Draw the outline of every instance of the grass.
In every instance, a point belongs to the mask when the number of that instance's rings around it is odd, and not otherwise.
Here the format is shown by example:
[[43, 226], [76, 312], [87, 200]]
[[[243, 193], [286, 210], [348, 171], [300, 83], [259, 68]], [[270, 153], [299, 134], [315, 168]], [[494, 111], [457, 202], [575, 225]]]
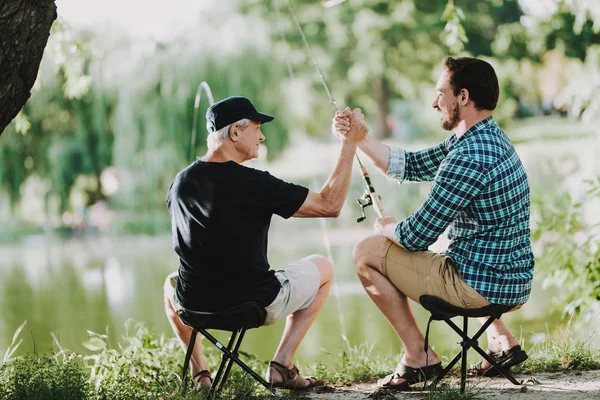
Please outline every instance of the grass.
[[477, 399], [478, 391], [472, 389], [467, 386], [465, 392], [461, 394], [459, 389], [451, 387], [446, 384], [441, 384], [440, 386], [430, 391], [425, 394], [424, 400], [466, 400]]
[[[210, 399], [209, 391], [198, 388], [188, 380], [188, 386], [186, 395], [180, 395], [181, 381], [180, 376], [184, 355], [176, 339], [153, 335], [144, 325], [130, 321], [126, 326], [126, 333], [121, 344], [116, 348], [109, 348], [107, 335], [90, 332], [89, 340], [83, 344], [89, 352], [85, 354], [77, 354], [63, 348], [55, 338], [57, 351], [49, 355], [40, 355], [36, 353], [22, 357], [11, 357], [20, 343], [18, 336], [24, 325], [18, 329], [0, 367], [0, 398], [10, 400], [41, 399], [92, 400], [126, 399], [138, 400], [147, 399], [171, 399], [176, 400], [199, 399]], [[219, 399], [253, 400], [268, 397], [266, 390], [259, 386], [247, 375], [234, 368], [228, 383]], [[206, 353], [210, 365], [217, 365], [220, 361], [218, 350], [211, 346]], [[247, 363], [260, 374], [265, 373], [265, 363], [254, 358]]]
[[514, 368], [515, 372], [529, 373], [550, 372], [560, 372], [590, 370], [595, 370], [600, 369], [600, 350], [591, 346], [589, 343], [591, 336], [585, 341], [577, 340], [571, 329], [570, 323], [563, 328], [559, 328], [553, 335], [548, 334], [548, 339], [537, 343], [528, 351], [530, 358], [520, 366]]
[[[129, 321], [123, 341], [117, 348], [109, 348], [107, 335], [91, 332], [88, 340], [84, 345], [88, 351], [84, 354], [77, 354], [61, 347], [60, 343], [55, 339], [57, 352], [47, 355], [34, 354], [14, 358], [15, 351], [21, 343], [19, 336], [24, 324], [17, 331], [0, 365], [0, 398], [8, 400], [36, 399], [97, 400], [120, 399], [168, 399], [179, 400], [211, 398], [208, 390], [199, 388], [188, 382], [187, 394], [180, 395], [180, 373], [184, 356], [177, 339], [153, 335], [144, 325]], [[513, 369], [514, 372], [529, 373], [600, 369], [600, 352], [590, 346], [588, 342], [575, 340], [569, 323], [565, 328], [529, 349], [530, 357], [523, 365]], [[326, 358], [333, 358], [334, 364], [324, 359], [305, 369], [315, 376], [328, 380], [331, 385], [346, 385], [362, 382], [371, 382], [394, 369], [393, 357], [374, 356], [372, 346], [365, 344], [353, 346], [345, 339], [339, 353], [324, 353]], [[234, 367], [230, 378], [221, 395], [217, 399], [255, 400], [269, 397], [269, 393], [246, 374]], [[444, 383], [437, 387], [423, 391], [423, 398], [429, 400], [444, 400], [448, 399], [468, 400], [478, 398], [477, 388], [468, 388], [464, 395], [455, 387]], [[267, 362], [243, 353], [248, 364], [260, 375], [264, 375]], [[210, 364], [216, 366], [220, 361], [220, 352], [213, 346], [207, 346], [206, 355]]]
[[389, 373], [397, 366], [392, 362], [390, 357], [378, 356], [373, 356], [373, 346], [365, 343], [357, 346], [353, 346], [343, 337], [343, 343], [339, 353], [331, 353], [323, 350], [323, 352], [328, 358], [332, 358], [335, 362], [332, 367], [325, 366], [325, 360], [321, 360], [312, 366], [309, 366], [308, 371], [313, 375], [326, 380], [332, 384], [342, 384], [369, 381], [375, 378], [382, 377]]

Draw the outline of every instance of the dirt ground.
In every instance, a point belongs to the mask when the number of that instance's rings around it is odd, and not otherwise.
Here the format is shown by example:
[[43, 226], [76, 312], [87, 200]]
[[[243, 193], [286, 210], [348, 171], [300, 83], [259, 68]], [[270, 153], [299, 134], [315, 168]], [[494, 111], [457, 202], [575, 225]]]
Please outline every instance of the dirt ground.
[[[600, 399], [600, 371], [582, 371], [584, 372], [560, 373], [547, 373], [531, 375], [514, 375], [517, 380], [525, 383], [521, 386], [515, 386], [503, 378], [468, 378], [467, 386], [477, 399], [486, 399], [550, 400], [557, 399], [562, 400], [570, 399], [575, 400]], [[356, 400], [360, 399], [381, 400], [404, 399], [423, 399], [426, 395], [417, 389], [410, 392], [396, 392], [378, 389], [376, 382], [339, 387], [329, 386], [314, 389], [309, 392], [297, 395], [296, 398], [304, 400], [330, 399], [335, 400]], [[455, 387], [459, 385], [458, 378], [443, 381]]]

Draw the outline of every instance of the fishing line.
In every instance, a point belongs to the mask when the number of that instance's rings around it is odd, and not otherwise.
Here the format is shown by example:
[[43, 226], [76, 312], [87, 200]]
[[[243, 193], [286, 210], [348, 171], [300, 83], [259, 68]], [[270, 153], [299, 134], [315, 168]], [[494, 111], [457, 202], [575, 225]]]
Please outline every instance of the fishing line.
[[[341, 305], [341, 295], [339, 285], [335, 280], [332, 284], [332, 289], [338, 311], [338, 316], [340, 323], [341, 336], [346, 340], [347, 336], [347, 332], [345, 319]], [[326, 252], [327, 258], [335, 265], [330, 238], [329, 236], [327, 220], [324, 218], [319, 218], [324, 245]], [[279, 5], [279, 0], [275, 0], [274, 3], [277, 16], [282, 37], [289, 53], [289, 48], [287, 39], [283, 28]], [[286, 58], [286, 62], [289, 76], [294, 83], [296, 80], [292, 64], [288, 56]], [[312, 186], [316, 189], [319, 186], [315, 176]]]
[[[355, 156], [358, 162], [360, 171], [365, 185], [365, 194], [359, 199], [357, 201], [361, 208], [362, 216], [356, 222], [360, 222], [365, 219], [364, 209], [372, 204], [379, 217], [383, 217], [384, 215], [380, 197], [377, 194], [372, 184], [369, 176], [359, 157], [357, 152]], [[336, 100], [334, 98], [331, 92], [324, 75], [313, 54], [312, 49], [308, 41], [301, 25], [291, 4], [291, 0], [286, 0], [287, 6], [290, 13], [296, 26], [297, 30], [301, 37], [306, 50], [326, 92], [335, 112], [339, 111]]]

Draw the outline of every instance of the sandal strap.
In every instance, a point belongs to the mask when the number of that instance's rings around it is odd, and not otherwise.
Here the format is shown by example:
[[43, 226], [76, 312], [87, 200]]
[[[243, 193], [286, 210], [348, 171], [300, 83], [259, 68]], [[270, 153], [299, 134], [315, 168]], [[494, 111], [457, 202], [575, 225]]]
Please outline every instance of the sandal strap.
[[[270, 384], [275, 387], [293, 390], [305, 390], [320, 384], [326, 383], [313, 377], [302, 377], [299, 372], [298, 368], [296, 366], [292, 366], [292, 368], [288, 368], [278, 362], [272, 361], [268, 365], [277, 371], [281, 376], [283, 381], [275, 383], [271, 382]], [[309, 383], [305, 386], [297, 386], [305, 381]]]
[[287, 368], [282, 364], [275, 361], [271, 361], [269, 365], [276, 369], [282, 376], [285, 382], [286, 381], [290, 379], [294, 381], [299, 374], [299, 371], [295, 365], [291, 368]]
[[414, 368], [407, 365], [401, 362], [390, 380], [397, 379], [401, 378], [406, 380], [410, 384], [427, 381], [427, 380], [437, 376], [441, 370], [441, 363], [436, 364], [427, 366]]
[[192, 379], [195, 381], [198, 378], [208, 378], [212, 384], [212, 377], [210, 371], [206, 370], [202, 370], [193, 375]]

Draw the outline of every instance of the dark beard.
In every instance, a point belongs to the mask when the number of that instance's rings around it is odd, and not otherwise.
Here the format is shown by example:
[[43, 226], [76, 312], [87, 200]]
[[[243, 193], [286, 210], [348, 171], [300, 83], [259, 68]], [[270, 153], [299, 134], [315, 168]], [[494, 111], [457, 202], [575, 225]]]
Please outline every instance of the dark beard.
[[458, 125], [459, 121], [459, 111], [458, 102], [457, 102], [452, 112], [449, 116], [449, 121], [448, 119], [444, 119], [441, 124], [441, 127], [445, 130], [450, 131], [452, 130]]

